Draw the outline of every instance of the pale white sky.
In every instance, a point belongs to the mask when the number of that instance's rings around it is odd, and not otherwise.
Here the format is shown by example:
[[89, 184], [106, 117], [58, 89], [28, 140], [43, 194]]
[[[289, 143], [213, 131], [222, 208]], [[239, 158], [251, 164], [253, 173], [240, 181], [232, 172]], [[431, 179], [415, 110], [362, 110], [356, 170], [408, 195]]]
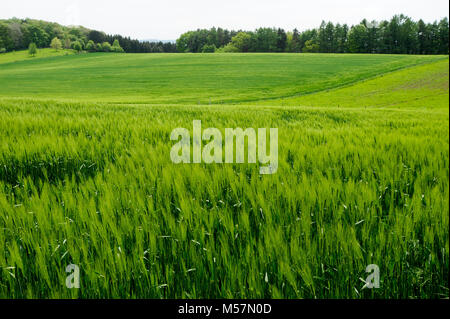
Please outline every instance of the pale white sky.
[[60, 23], [66, 25], [75, 24], [115, 34], [141, 39], [175, 40], [183, 32], [200, 28], [221, 27], [231, 29], [253, 30], [258, 27], [281, 27], [287, 30], [318, 27], [322, 20], [352, 24], [359, 23], [363, 18], [379, 20], [387, 19], [395, 14], [403, 13], [417, 20], [422, 17], [427, 23], [448, 16], [449, 4], [447, 0], [334, 0], [310, 0], [306, 1], [294, 0], [168, 0], [161, 1], [125, 0], [0, 0], [0, 19], [15, 17], [41, 19]]

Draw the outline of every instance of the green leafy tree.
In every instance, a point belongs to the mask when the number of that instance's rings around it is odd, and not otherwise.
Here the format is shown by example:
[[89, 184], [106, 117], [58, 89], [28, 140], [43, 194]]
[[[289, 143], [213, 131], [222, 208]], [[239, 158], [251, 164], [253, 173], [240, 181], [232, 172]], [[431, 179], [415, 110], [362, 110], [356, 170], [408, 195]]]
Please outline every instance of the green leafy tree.
[[287, 35], [285, 31], [283, 29], [279, 28], [277, 31], [277, 51], [279, 52], [283, 52], [286, 50], [287, 42]]
[[431, 24], [428, 24], [429, 36], [429, 49], [427, 53], [428, 54], [438, 54], [440, 45], [439, 44], [439, 26], [437, 22], [438, 21], [436, 21]]
[[119, 53], [123, 53], [124, 51], [122, 47], [121, 47], [118, 39], [115, 39], [111, 48], [111, 51], [114, 52]]
[[103, 42], [102, 45], [102, 51], [105, 52], [111, 52], [112, 48], [109, 42]]
[[213, 44], [205, 44], [202, 49], [202, 53], [214, 53], [216, 50], [216, 46]]
[[276, 29], [270, 28], [260, 28], [255, 31], [254, 38], [255, 46], [253, 51], [260, 52], [277, 52], [278, 48], [277, 46], [278, 40], [278, 34]]
[[320, 47], [316, 40], [312, 39], [306, 41], [303, 50], [303, 52], [308, 53], [317, 53], [320, 51]]
[[24, 30], [24, 38], [27, 45], [32, 42], [36, 44], [36, 46], [41, 48], [44, 47], [48, 47], [50, 43], [49, 36], [41, 27], [31, 24], [33, 25], [25, 25]]
[[0, 23], [0, 47], [5, 48], [5, 50], [9, 51], [13, 49], [14, 47], [14, 43], [9, 33], [9, 29], [7, 25], [3, 23]]
[[230, 43], [225, 46], [216, 50], [217, 53], [236, 53], [240, 52], [239, 49], [234, 46]]
[[72, 43], [72, 48], [79, 53], [83, 50], [82, 44], [78, 41], [76, 41]]
[[217, 40], [216, 47], [220, 48], [228, 44], [229, 41], [228, 36], [228, 30], [225, 30], [221, 28], [217, 28], [216, 32], [216, 36]]
[[89, 40], [85, 47], [88, 52], [93, 52], [97, 51], [97, 48], [95, 44], [92, 40]]
[[427, 27], [425, 23], [422, 19], [420, 19], [417, 24], [417, 28], [418, 48], [418, 53], [421, 54], [426, 54], [428, 45], [428, 40], [429, 36]]
[[64, 48], [66, 49], [70, 49], [71, 47], [71, 40], [69, 38], [65, 38], [64, 43]]
[[294, 29], [292, 35], [291, 50], [289, 51], [294, 52], [300, 52], [301, 50], [301, 43], [299, 31], [296, 29]]
[[367, 28], [362, 24], [358, 24], [360, 25], [353, 26], [350, 31], [348, 37], [348, 44], [349, 52], [354, 53], [367, 53], [368, 51], [368, 37]]
[[8, 25], [9, 33], [10, 36], [13, 42], [13, 47], [12, 49], [16, 50], [23, 49], [23, 34], [21, 26], [21, 24], [15, 21], [14, 21]]
[[231, 45], [235, 48], [240, 52], [247, 52], [250, 50], [252, 42], [252, 38], [250, 34], [245, 32], [240, 32], [234, 36], [231, 41]]
[[62, 44], [60, 40], [56, 37], [54, 37], [51, 42], [50, 46], [56, 51], [60, 50], [62, 48]]
[[328, 40], [326, 30], [325, 31], [326, 26], [326, 22], [324, 21], [322, 21], [320, 26], [318, 30], [318, 37], [319, 51], [322, 52], [327, 52], [327, 46]]
[[348, 31], [348, 27], [345, 23], [344, 25], [336, 24], [335, 29], [335, 37], [336, 45], [335, 52], [338, 53], [345, 53], [348, 51], [347, 44]]
[[413, 54], [418, 52], [419, 43], [418, 42], [417, 32], [418, 28], [417, 25], [411, 18], [401, 15], [400, 18], [400, 29], [398, 42], [401, 48], [401, 53], [406, 54]]
[[443, 54], [448, 55], [449, 53], [449, 22], [448, 18], [444, 18], [439, 22], [438, 26], [439, 30], [439, 54]]
[[335, 36], [335, 32], [333, 23], [329, 22], [325, 24], [324, 20], [320, 26], [319, 33], [319, 40], [320, 52], [328, 53], [335, 52], [337, 48], [337, 46]]
[[379, 32], [378, 23], [375, 21], [368, 22], [365, 18], [361, 23], [362, 26], [363, 24], [366, 28], [366, 34], [365, 39], [366, 43], [366, 47], [364, 48], [364, 52], [371, 53], [377, 53], [379, 50]]
[[191, 52], [190, 50], [191, 50], [190, 46], [191, 40], [193, 36], [193, 32], [186, 32], [179, 37], [176, 42], [176, 45], [178, 52], [182, 53]]
[[293, 33], [289, 31], [287, 32], [286, 33], [286, 37], [287, 35], [286, 42], [286, 52], [293, 52], [292, 45], [292, 41]]
[[312, 49], [311, 45], [319, 44], [318, 43], [318, 33], [317, 29], [313, 29], [311, 30], [307, 30], [301, 33], [300, 36], [300, 46], [301, 52], [304, 52], [307, 41], [311, 41], [307, 43], [310, 45], [306, 50], [308, 50]]
[[35, 43], [33, 42], [29, 44], [29, 46], [28, 51], [29, 55], [34, 57], [37, 53], [37, 47]]
[[390, 20], [387, 29], [386, 39], [388, 51], [390, 53], [398, 54], [403, 52], [404, 51], [399, 40], [400, 40], [400, 30], [401, 20], [400, 16], [396, 15]]
[[95, 43], [99, 43], [106, 42], [106, 37], [105, 33], [99, 31], [93, 30], [91, 30], [88, 34], [87, 36], [88, 40], [92, 40]]

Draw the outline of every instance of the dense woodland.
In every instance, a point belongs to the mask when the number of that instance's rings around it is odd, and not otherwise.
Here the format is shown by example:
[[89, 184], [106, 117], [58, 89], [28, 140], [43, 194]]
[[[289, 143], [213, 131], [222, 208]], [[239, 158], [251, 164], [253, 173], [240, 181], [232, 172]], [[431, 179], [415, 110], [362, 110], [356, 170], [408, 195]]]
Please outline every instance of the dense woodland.
[[[99, 51], [114, 51], [113, 45], [116, 39], [123, 50], [128, 53], [177, 52], [175, 43], [151, 42], [144, 42], [119, 35], [108, 35], [103, 32], [92, 30], [79, 26], [63, 26], [59, 24], [39, 20], [14, 18], [7, 20], [0, 20], [0, 52], [28, 49], [31, 43], [35, 43], [38, 48], [50, 47], [53, 39], [59, 39], [63, 48], [70, 49], [83, 50], [92, 52]], [[120, 49], [115, 51], [121, 52]]]
[[431, 54], [449, 54], [449, 22], [447, 18], [427, 24], [423, 20], [415, 21], [405, 15], [395, 15], [392, 19], [379, 22], [363, 20], [360, 24], [349, 27], [347, 24], [334, 24], [330, 22], [322, 22], [319, 28], [301, 32], [296, 29], [287, 32], [280, 28], [260, 28], [254, 31], [228, 30], [220, 28], [200, 29], [183, 33], [175, 43], [151, 42], [141, 41], [118, 35], [108, 35], [103, 32], [89, 29], [79, 26], [68, 27], [53, 23], [38, 20], [26, 19], [18, 19], [0, 20], [0, 53], [9, 51], [27, 49], [32, 42], [39, 48], [51, 46], [55, 39], [61, 41], [61, 47], [89, 51], [140, 53], [171, 52], [282, 52], [352, 53]]
[[403, 54], [449, 54], [449, 22], [447, 18], [431, 23], [425, 23], [422, 19], [416, 22], [403, 15], [396, 15], [391, 20], [378, 22], [364, 20], [358, 25], [350, 27], [345, 24], [337, 24], [322, 22], [319, 28], [300, 32], [296, 29], [291, 32], [278, 28], [260, 28], [254, 31], [230, 31], [219, 28], [193, 31], [182, 34], [177, 41], [177, 48], [179, 52], [297, 52], [338, 53], [380, 53]]

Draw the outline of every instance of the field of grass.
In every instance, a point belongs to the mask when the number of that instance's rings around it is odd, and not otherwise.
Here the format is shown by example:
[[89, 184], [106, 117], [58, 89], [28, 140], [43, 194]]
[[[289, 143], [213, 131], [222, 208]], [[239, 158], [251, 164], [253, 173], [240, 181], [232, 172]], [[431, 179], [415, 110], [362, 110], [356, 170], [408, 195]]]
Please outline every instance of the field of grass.
[[384, 108], [388, 107], [399, 108], [441, 108], [448, 109], [449, 103], [448, 87], [449, 83], [449, 61], [447, 59], [397, 72], [382, 75], [374, 79], [367, 81], [362, 81], [354, 85], [333, 90], [323, 90], [315, 94], [308, 94], [285, 98], [254, 102], [254, 104], [261, 105], [274, 105], [291, 106], [302, 105], [328, 107], [330, 106], [339, 107], [355, 107]]
[[310, 93], [353, 83], [391, 71], [414, 65], [444, 59], [439, 56], [352, 55], [326, 54], [172, 54], [123, 54], [97, 53], [58, 57], [47, 59], [30, 59], [20, 62], [1, 65], [0, 97], [50, 98], [72, 102], [84, 101], [89, 102], [143, 103], [160, 104], [172, 103], [181, 104], [238, 103]]
[[[164, 54], [84, 54], [38, 59], [0, 65], [0, 298], [338, 298], [441, 298], [449, 296], [449, 136], [448, 57], [299, 54]], [[203, 128], [279, 128], [279, 168], [275, 175], [260, 175], [258, 164], [173, 164], [170, 159], [170, 132], [177, 127], [192, 129], [192, 120], [201, 120]], [[366, 265], [376, 264], [380, 267], [381, 289], [363, 289]], [[66, 289], [66, 267], [70, 262], [80, 266], [81, 289]]]
[[33, 61], [37, 59], [43, 58], [47, 58], [61, 56], [65, 56], [70, 54], [74, 54], [74, 50], [60, 50], [56, 51], [50, 48], [37, 49], [37, 53], [34, 57], [29, 55], [28, 51], [16, 51], [0, 54], [0, 64], [4, 64], [17, 62], [24, 61]]

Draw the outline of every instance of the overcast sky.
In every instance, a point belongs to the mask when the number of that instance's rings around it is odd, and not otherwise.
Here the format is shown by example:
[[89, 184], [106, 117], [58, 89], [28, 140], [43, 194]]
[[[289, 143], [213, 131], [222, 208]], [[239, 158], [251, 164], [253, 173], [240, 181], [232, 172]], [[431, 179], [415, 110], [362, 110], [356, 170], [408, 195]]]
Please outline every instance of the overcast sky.
[[152, 39], [169, 40], [176, 39], [183, 32], [200, 28], [221, 27], [231, 29], [253, 30], [258, 27], [281, 27], [287, 30], [318, 27], [322, 20], [352, 24], [358, 23], [364, 18], [371, 20], [389, 19], [394, 14], [403, 13], [417, 20], [421, 18], [428, 22], [448, 16], [449, 6], [448, 0], [322, 0], [311, 0], [305, 1], [293, 0], [175, 0], [152, 1], [134, 0], [0, 0], [0, 19], [15, 17], [39, 19], [56, 22], [66, 25], [76, 24], [90, 28], [140, 39]]

